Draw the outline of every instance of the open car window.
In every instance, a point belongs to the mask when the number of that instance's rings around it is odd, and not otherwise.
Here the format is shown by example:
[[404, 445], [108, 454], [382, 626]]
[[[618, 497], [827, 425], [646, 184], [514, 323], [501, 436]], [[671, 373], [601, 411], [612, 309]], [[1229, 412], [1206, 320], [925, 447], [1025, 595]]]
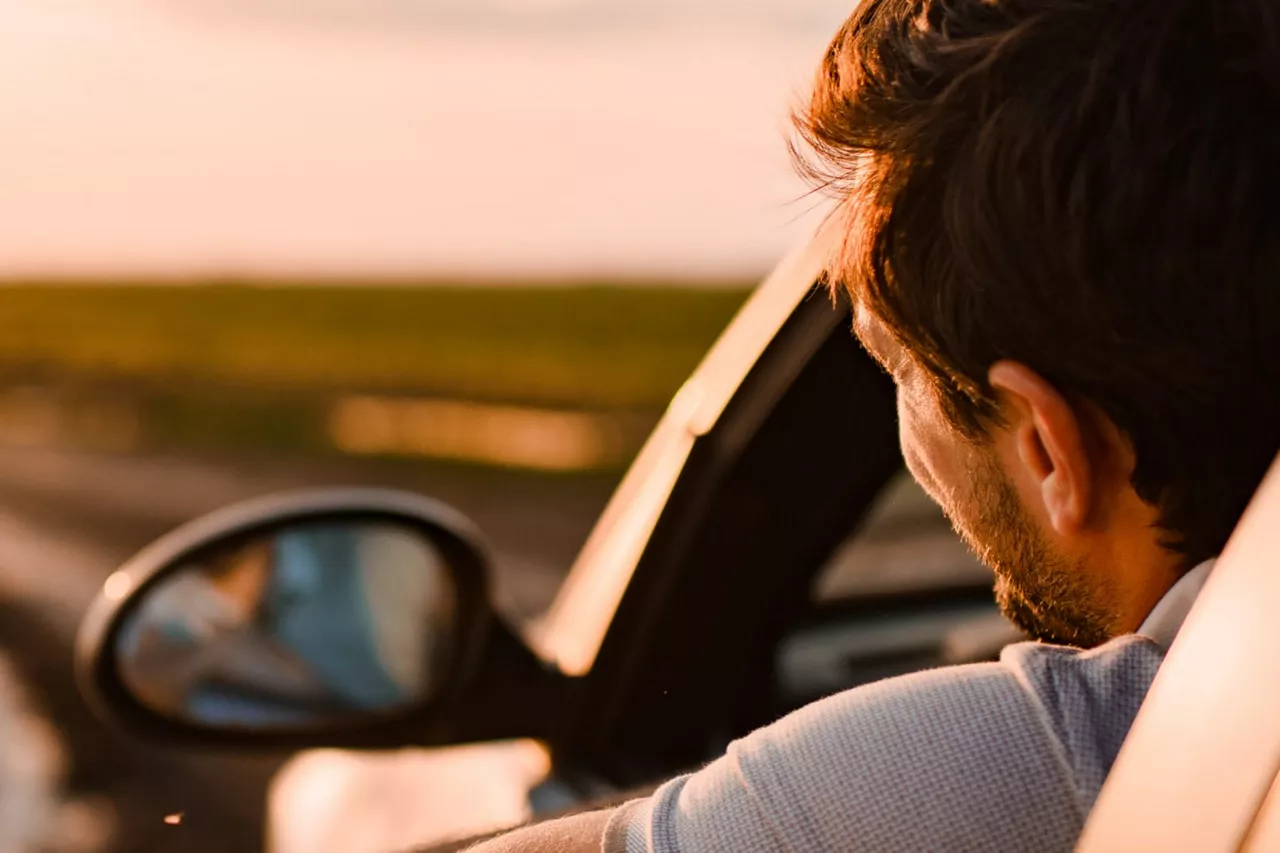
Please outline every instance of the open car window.
[[987, 584], [991, 581], [991, 572], [975, 558], [958, 537], [941, 511], [905, 470], [894, 477], [881, 494], [866, 520], [854, 530], [821, 571], [812, 591], [816, 603], [833, 603], [873, 595]]
[[994, 659], [1005, 645], [1021, 638], [993, 604], [991, 572], [970, 553], [938, 508], [904, 470], [884, 488], [866, 519], [853, 530], [818, 574], [811, 590], [812, 611], [779, 644], [775, 666], [777, 711], [784, 712], [814, 700], [861, 684], [932, 667]]

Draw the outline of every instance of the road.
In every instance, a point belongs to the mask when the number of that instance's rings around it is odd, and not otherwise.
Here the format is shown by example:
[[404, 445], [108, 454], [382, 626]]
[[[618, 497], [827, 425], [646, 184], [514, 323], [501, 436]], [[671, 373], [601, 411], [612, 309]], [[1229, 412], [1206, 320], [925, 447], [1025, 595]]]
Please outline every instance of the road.
[[[614, 484], [610, 477], [546, 478], [511, 473], [336, 460], [315, 462], [103, 455], [59, 450], [0, 448], [0, 655], [0, 713], [0, 734], [22, 741], [19, 749], [1, 742], [0, 781], [0, 820], [6, 807], [26, 814], [34, 832], [44, 833], [42, 846], [16, 847], [11, 853], [124, 853], [177, 849], [186, 853], [241, 853], [262, 847], [266, 787], [285, 755], [232, 756], [160, 749], [137, 742], [97, 721], [79, 699], [71, 680], [72, 639], [81, 614], [109, 572], [148, 541], [189, 518], [242, 498], [311, 485], [375, 485], [408, 488], [443, 499], [470, 515], [490, 537], [495, 558], [494, 595], [500, 609], [519, 619], [545, 607]], [[4, 769], [22, 767], [25, 781], [10, 783]]]

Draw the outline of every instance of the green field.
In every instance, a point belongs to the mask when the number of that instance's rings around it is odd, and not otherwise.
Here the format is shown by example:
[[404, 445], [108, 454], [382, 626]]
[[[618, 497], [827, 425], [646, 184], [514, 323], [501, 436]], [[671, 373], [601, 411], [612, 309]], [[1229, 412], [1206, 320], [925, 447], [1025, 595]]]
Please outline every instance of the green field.
[[294, 393], [339, 390], [403, 392], [570, 407], [653, 409], [663, 407], [747, 296], [746, 287], [703, 290], [668, 287], [331, 287], [214, 285], [210, 286], [16, 286], [0, 288], [0, 374], [12, 380], [54, 377], [198, 387], [202, 384]]
[[332, 420], [335, 402], [350, 395], [440, 399], [597, 412], [614, 426], [622, 443], [598, 465], [613, 471], [626, 464], [661, 411], [744, 301], [749, 288], [686, 289], [673, 287], [336, 287], [211, 285], [207, 286], [0, 286], [0, 441], [58, 443], [106, 448], [309, 455], [337, 453]]

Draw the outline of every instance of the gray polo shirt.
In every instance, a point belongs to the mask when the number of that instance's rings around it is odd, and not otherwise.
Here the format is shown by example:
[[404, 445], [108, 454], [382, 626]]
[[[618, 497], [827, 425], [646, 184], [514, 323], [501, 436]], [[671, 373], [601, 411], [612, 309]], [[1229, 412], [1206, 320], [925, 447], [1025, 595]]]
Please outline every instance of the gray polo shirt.
[[647, 799], [631, 802], [615, 812], [604, 835], [606, 853], [699, 853], [703, 851], [1071, 851], [1170, 643], [1209, 573], [1210, 564], [1202, 564], [1173, 586], [1137, 633], [1089, 651], [1035, 643], [1011, 645], [996, 663], [937, 669], [869, 685], [822, 700], [732, 744], [725, 755], [698, 772], [672, 780]]

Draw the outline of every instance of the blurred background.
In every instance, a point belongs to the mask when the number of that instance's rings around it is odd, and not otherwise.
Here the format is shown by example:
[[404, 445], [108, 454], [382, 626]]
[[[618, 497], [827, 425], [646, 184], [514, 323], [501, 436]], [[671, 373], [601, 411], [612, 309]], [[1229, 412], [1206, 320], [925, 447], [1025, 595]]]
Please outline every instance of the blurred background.
[[254, 850], [260, 846], [266, 786], [280, 759], [169, 754], [110, 731], [90, 717], [71, 686], [71, 644], [77, 622], [105, 576], [122, 560], [173, 525], [237, 499], [300, 485], [369, 484], [407, 487], [450, 502], [474, 518], [494, 543], [498, 605], [514, 619], [529, 619], [546, 606], [612, 488], [670, 398], [763, 274], [814, 226], [821, 211], [789, 168], [787, 115], [851, 0], [234, 0], [0, 0], [0, 801], [0, 851]]

